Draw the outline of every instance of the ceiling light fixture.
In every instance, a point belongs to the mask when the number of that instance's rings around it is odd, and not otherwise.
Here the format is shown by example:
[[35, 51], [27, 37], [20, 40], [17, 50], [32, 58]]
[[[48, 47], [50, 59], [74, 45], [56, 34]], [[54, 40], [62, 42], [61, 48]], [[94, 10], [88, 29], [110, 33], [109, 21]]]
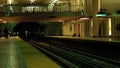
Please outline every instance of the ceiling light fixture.
[[30, 0], [30, 4], [34, 3], [35, 0]]
[[55, 3], [60, 0], [51, 0], [50, 3]]
[[1, 22], [3, 20], [1, 19], [0, 19]]
[[10, 6], [13, 2], [13, 0], [7, 0], [7, 4], [10, 4]]

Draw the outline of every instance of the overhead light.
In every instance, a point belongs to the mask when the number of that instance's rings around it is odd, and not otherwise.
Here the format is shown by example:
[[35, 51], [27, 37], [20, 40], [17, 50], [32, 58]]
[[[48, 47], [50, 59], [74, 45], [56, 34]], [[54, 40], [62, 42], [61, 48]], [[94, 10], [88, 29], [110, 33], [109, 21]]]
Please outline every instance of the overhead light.
[[102, 16], [100, 17], [104, 17], [108, 15], [106, 14], [96, 14], [97, 17]]
[[55, 3], [60, 0], [52, 0], [48, 3]]
[[104, 17], [107, 16], [107, 13], [101, 11], [97, 13], [96, 16], [100, 16]]
[[3, 20], [1, 19], [0, 19], [1, 22]]
[[35, 0], [30, 0], [30, 4], [34, 3]]
[[64, 22], [64, 20], [58, 20], [58, 22]]
[[96, 16], [100, 16], [103, 17], [107, 16], [106, 9], [100, 9], [100, 10], [96, 15]]
[[8, 21], [4, 21], [2, 22], [6, 24], [7, 22]]
[[80, 18], [80, 20], [89, 20], [89, 18]]
[[9, 5], [13, 4], [13, 0], [7, 0], [7, 4], [11, 4]]

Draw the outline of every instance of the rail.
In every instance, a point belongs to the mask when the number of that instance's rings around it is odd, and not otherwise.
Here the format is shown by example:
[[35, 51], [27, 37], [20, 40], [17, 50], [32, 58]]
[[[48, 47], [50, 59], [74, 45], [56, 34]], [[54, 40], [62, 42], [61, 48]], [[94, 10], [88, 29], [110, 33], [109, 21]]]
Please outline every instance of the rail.
[[94, 58], [92, 55], [92, 57], [88, 55], [84, 55], [80, 53], [76, 52], [74, 52], [74, 50], [63, 47], [63, 48], [55, 46], [50, 45], [43, 43], [35, 43], [39, 46], [37, 47], [41, 47], [44, 48], [51, 52], [65, 59], [66, 59], [73, 64], [78, 66], [79, 67], [95, 68], [109, 68], [113, 67], [114, 68], [118, 68], [119, 66], [113, 64], [97, 58]]
[[55, 60], [61, 64], [63, 66], [61, 67], [74, 68], [79, 68], [79, 67], [64, 59], [53, 53], [42, 47], [38, 46], [38, 44], [34, 42], [34, 44], [32, 40], [32, 43], [30, 42], [34, 47], [41, 51], [45, 53], [49, 56], [53, 58], [55, 59], [53, 60]]

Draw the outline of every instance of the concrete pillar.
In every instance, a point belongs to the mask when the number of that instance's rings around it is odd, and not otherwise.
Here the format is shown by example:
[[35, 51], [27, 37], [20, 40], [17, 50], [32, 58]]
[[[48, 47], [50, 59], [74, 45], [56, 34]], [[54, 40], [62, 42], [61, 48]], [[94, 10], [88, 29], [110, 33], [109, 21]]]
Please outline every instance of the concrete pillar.
[[80, 37], [80, 24], [78, 24], [78, 37]]
[[80, 27], [78, 21], [79, 20], [76, 20], [74, 26], [74, 31], [75, 37], [79, 37], [78, 36], [80, 33]]
[[77, 33], [76, 28], [76, 23], [74, 23], [74, 35], [72, 35], [76, 37], [76, 31]]
[[83, 21], [81, 24], [82, 27], [81, 28], [82, 31], [81, 36], [84, 37], [85, 37], [85, 23]]
[[77, 38], [79, 33], [78, 32], [78, 21], [76, 21], [76, 36]]
[[91, 23], [90, 24], [90, 37], [93, 37], [93, 19], [90, 19]]
[[80, 37], [82, 37], [82, 23], [79, 23], [80, 29], [79, 27], [80, 31]]
[[101, 3], [100, 5], [100, 0], [92, 0], [92, 9], [93, 15], [92, 13], [93, 19], [92, 18], [93, 22], [93, 36], [99, 36], [99, 18], [94, 16], [98, 13], [98, 12], [100, 9]]

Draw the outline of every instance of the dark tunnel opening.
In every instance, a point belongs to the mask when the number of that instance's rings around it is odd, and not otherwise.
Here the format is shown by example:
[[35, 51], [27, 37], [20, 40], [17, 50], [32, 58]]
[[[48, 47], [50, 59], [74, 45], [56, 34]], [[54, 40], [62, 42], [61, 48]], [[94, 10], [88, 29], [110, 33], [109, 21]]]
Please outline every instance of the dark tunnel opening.
[[13, 29], [13, 30], [16, 34], [17, 35], [23, 39], [26, 40], [32, 40], [30, 39], [35, 40], [37, 40], [35, 41], [42, 39], [42, 38], [44, 35], [44, 31], [46, 27], [44, 23], [32, 22], [20, 22], [20, 23], [16, 25]]

